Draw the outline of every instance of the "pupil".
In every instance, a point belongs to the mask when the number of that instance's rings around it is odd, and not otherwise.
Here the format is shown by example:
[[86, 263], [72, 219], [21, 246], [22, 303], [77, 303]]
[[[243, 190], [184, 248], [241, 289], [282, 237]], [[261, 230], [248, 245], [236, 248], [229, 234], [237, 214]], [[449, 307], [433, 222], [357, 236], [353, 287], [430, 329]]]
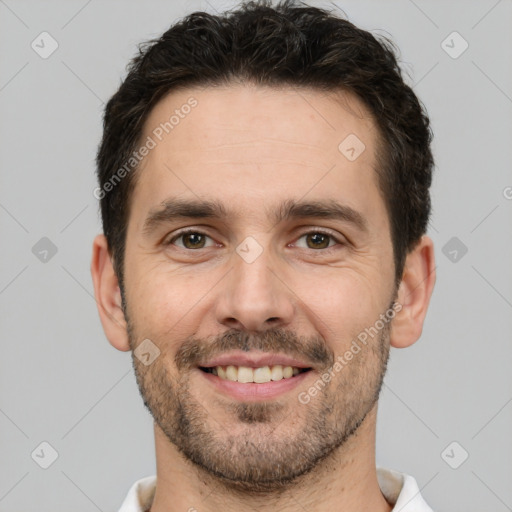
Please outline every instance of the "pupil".
[[308, 240], [311, 241], [314, 248], [326, 248], [329, 244], [329, 237], [326, 235], [319, 233], [314, 233], [316, 234], [308, 235]]
[[189, 234], [185, 235], [185, 246], [192, 248], [202, 247], [204, 244], [204, 236], [196, 233], [191, 233], [193, 234]]

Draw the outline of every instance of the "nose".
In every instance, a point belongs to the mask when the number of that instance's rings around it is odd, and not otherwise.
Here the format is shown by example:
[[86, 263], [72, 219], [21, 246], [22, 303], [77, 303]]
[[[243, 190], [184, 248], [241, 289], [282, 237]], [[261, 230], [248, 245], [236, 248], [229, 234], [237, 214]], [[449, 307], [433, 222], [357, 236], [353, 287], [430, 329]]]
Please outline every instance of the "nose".
[[284, 327], [292, 322], [294, 311], [293, 293], [287, 285], [285, 276], [280, 274], [278, 269], [267, 255], [268, 251], [264, 251], [256, 260], [249, 263], [237, 254], [233, 254], [233, 267], [224, 280], [216, 301], [216, 317], [218, 322], [226, 327], [253, 332], [264, 331], [270, 328]]

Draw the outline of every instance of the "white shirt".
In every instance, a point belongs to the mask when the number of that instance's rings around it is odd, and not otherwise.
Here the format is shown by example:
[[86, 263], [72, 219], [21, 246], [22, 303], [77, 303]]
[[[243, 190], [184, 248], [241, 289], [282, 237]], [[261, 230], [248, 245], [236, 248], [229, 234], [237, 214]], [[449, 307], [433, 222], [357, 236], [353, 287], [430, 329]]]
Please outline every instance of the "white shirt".
[[[411, 476], [391, 470], [382, 468], [377, 468], [377, 476], [380, 488], [387, 501], [394, 505], [393, 512], [433, 512], [423, 499], [420, 493], [416, 480]], [[121, 507], [118, 512], [146, 512], [150, 507], [153, 501], [156, 488], [156, 476], [149, 476], [139, 480], [132, 485]]]

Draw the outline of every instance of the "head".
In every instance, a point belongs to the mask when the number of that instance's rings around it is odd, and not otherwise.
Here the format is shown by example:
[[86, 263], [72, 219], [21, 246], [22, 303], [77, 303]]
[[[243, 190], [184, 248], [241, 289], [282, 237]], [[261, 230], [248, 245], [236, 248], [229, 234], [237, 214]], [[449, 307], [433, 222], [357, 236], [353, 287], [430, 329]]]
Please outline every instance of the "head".
[[[172, 26], [161, 38], [142, 46], [118, 91], [107, 104], [97, 161], [104, 236], [96, 238], [92, 267], [100, 313], [109, 341], [120, 350], [134, 350], [134, 366], [144, 402], [167, 439], [198, 467], [234, 485], [261, 486], [281, 485], [311, 471], [319, 462], [348, 441], [375, 409], [391, 344], [400, 348], [415, 342], [420, 335], [434, 281], [433, 245], [425, 234], [430, 211], [429, 189], [433, 164], [429, 120], [412, 90], [404, 82], [390, 41], [379, 39], [332, 13], [286, 1], [274, 7], [265, 2], [249, 3], [222, 16], [194, 13]], [[231, 378], [268, 380], [268, 372], [277, 372], [275, 384], [251, 383], [241, 395], [221, 374], [233, 363], [261, 369]], [[282, 365], [296, 368], [294, 377], [278, 380]]]

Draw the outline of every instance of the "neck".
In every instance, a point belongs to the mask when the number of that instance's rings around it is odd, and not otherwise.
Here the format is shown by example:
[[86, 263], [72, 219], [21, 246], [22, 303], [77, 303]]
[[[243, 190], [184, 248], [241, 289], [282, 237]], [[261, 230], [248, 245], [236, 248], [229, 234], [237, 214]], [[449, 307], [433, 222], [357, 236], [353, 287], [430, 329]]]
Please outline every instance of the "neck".
[[190, 511], [211, 512], [221, 509], [228, 512], [254, 508], [269, 511], [295, 511], [300, 508], [316, 512], [338, 510], [346, 512], [354, 512], [362, 510], [371, 510], [375, 512], [389, 512], [393, 509], [381, 493], [377, 478], [375, 463], [375, 435], [377, 406], [375, 406], [353, 436], [321, 462], [310, 472], [277, 491], [255, 492], [240, 491], [198, 468], [182, 456], [155, 423], [155, 441], [157, 464], [157, 485], [151, 512], [166, 512], [184, 510]]

